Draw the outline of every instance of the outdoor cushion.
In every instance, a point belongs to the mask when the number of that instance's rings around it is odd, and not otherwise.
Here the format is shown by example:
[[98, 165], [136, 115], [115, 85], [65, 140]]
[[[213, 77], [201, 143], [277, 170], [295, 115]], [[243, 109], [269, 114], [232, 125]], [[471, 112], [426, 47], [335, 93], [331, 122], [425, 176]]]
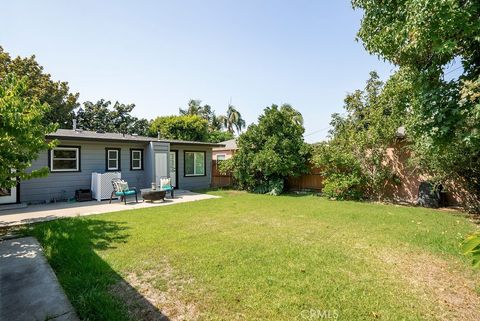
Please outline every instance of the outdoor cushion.
[[118, 196], [130, 195], [134, 195], [136, 193], [135, 190], [125, 190], [127, 191], [119, 192], [115, 192], [115, 195]]
[[129, 190], [128, 183], [126, 181], [122, 180], [116, 180], [112, 183], [117, 187], [115, 187], [116, 191], [121, 192], [121, 191], [125, 191]]
[[171, 179], [169, 178], [162, 178], [159, 183], [160, 189], [161, 190], [169, 190], [173, 189], [172, 185], [171, 184]]
[[120, 189], [118, 190], [123, 191], [129, 191], [129, 187], [127, 182], [122, 180], [120, 183]]

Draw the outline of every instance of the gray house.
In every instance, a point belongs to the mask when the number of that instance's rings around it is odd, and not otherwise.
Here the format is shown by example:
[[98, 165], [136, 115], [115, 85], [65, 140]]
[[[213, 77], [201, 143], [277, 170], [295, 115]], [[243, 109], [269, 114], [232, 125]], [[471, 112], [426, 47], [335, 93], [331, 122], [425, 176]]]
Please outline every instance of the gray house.
[[102, 133], [89, 131], [61, 129], [47, 136], [47, 140], [57, 139], [58, 143], [57, 147], [51, 150], [42, 152], [32, 166], [32, 170], [48, 166], [50, 174], [46, 177], [22, 181], [6, 195], [0, 197], [0, 203], [7, 203], [24, 202], [28, 203], [49, 202], [54, 199], [73, 198], [76, 190], [90, 188], [93, 172], [103, 173], [111, 171], [121, 172], [121, 177], [128, 182], [130, 186], [134, 186], [138, 189], [150, 187], [152, 182], [158, 182], [161, 177], [170, 177], [175, 188], [188, 189], [208, 188], [211, 183], [211, 170], [212, 148], [222, 146], [218, 144], [199, 142], [159, 139], [147, 137], [114, 133]]

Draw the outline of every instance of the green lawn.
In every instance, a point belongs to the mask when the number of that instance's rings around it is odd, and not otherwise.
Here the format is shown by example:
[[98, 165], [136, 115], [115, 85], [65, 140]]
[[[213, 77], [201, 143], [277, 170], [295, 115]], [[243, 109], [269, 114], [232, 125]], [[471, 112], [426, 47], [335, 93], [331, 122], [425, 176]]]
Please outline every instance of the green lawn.
[[467, 259], [460, 254], [459, 245], [464, 236], [477, 228], [459, 213], [418, 208], [350, 202], [336, 202], [313, 196], [265, 196], [232, 191], [209, 192], [222, 198], [161, 207], [96, 215], [85, 218], [66, 219], [39, 224], [27, 232], [36, 236], [44, 247], [45, 253], [82, 320], [126, 320], [133, 319], [156, 320], [162, 312], [172, 320], [322, 320], [337, 317], [342, 320], [480, 320], [480, 273], [471, 268]]

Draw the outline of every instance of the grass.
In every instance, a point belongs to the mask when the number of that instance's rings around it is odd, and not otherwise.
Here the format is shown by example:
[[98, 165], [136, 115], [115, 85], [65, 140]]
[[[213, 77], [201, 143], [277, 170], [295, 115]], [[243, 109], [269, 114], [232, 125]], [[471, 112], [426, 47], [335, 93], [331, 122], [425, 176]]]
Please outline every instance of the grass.
[[403, 320], [472, 319], [480, 296], [474, 289], [480, 282], [479, 273], [471, 269], [467, 260], [459, 254], [459, 245], [464, 236], [477, 229], [472, 223], [457, 213], [409, 207], [350, 202], [336, 202], [313, 196], [265, 196], [232, 191], [216, 191], [221, 198], [161, 207], [97, 215], [86, 218], [65, 219], [39, 224], [26, 232], [37, 237], [44, 247], [46, 255], [82, 320], [121, 320], [140, 319], [153, 320], [163, 314], [174, 320], [317, 320], [336, 317], [340, 320]]

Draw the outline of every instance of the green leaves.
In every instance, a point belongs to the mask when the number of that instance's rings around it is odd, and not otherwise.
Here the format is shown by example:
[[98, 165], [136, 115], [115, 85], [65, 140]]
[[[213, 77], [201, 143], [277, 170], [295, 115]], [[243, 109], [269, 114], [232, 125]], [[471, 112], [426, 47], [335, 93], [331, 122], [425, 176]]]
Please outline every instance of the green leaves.
[[73, 111], [78, 105], [79, 93], [70, 93], [68, 83], [66, 82], [52, 80], [50, 74], [44, 72], [43, 67], [39, 65], [34, 56], [26, 58], [17, 57], [13, 59], [7, 54], [0, 45], [0, 78], [4, 78], [7, 74], [14, 73], [19, 79], [25, 77], [23, 81], [26, 87], [23, 93], [26, 97], [35, 98], [42, 104], [48, 104], [50, 107], [43, 118], [43, 122], [46, 126], [52, 123], [56, 123], [62, 128], [72, 128]]
[[474, 267], [480, 267], [480, 231], [469, 236], [465, 241], [462, 248], [464, 254], [467, 255], [472, 255], [473, 259], [472, 258], [472, 263]]
[[330, 132], [331, 138], [329, 142], [316, 145], [314, 149], [313, 161], [316, 166], [321, 168], [326, 179], [323, 191], [326, 195], [339, 199], [357, 199], [369, 197], [382, 197], [386, 183], [395, 184], [395, 174], [390, 163], [386, 150], [395, 143], [398, 128], [404, 124], [405, 114], [404, 105], [396, 103], [404, 99], [405, 90], [403, 82], [397, 77], [392, 78], [385, 84], [380, 80], [376, 72], [371, 72], [364, 89], [347, 95], [344, 101], [345, 115], [333, 114], [331, 124], [333, 128]]
[[150, 127], [150, 135], [155, 136], [159, 131], [161, 138], [193, 141], [206, 141], [208, 134], [208, 121], [197, 115], [185, 115], [183, 116], [165, 116], [157, 117], [152, 123]]
[[289, 105], [266, 107], [257, 124], [250, 125], [245, 133], [240, 136], [237, 142], [239, 150], [235, 153], [229, 166], [238, 185], [244, 189], [261, 193], [270, 193], [277, 196], [283, 189], [283, 182], [286, 177], [299, 175], [307, 171], [307, 166], [310, 150], [309, 146], [303, 141], [303, 119], [300, 113]]
[[25, 77], [20, 80], [13, 74], [7, 74], [5, 78], [0, 78], [0, 187], [5, 188], [11, 187], [17, 184], [16, 178], [25, 179], [48, 175], [47, 167], [35, 170], [27, 170], [31, 165], [32, 160], [36, 159], [40, 151], [51, 148], [55, 145], [56, 141], [45, 142], [45, 135], [56, 130], [56, 125], [44, 125], [44, 120], [45, 116], [50, 110], [50, 106], [46, 104], [42, 104], [35, 98], [28, 97], [27, 93], [29, 89], [27, 85], [27, 80]]
[[147, 119], [139, 119], [131, 115], [131, 113], [135, 107], [135, 104], [125, 104], [117, 102], [110, 108], [112, 102], [101, 99], [94, 103], [87, 101], [83, 104], [83, 110], [77, 114], [78, 126], [85, 130], [121, 133], [142, 135], [147, 137], [150, 124]]

